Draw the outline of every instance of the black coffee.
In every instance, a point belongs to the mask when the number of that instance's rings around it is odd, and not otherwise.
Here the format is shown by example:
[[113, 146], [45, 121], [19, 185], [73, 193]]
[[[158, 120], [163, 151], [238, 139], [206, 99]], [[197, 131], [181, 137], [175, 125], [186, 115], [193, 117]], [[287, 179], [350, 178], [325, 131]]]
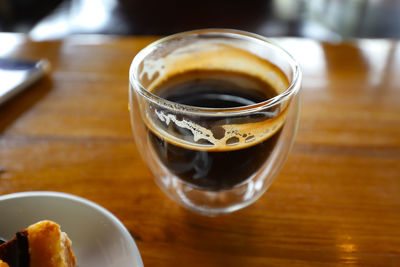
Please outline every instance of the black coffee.
[[[232, 150], [229, 146], [229, 142], [235, 143], [235, 138], [227, 141], [227, 146], [219, 147], [213, 150], [201, 150], [201, 147], [185, 147], [176, 142], [169, 141], [148, 129], [149, 138], [159, 158], [167, 168], [183, 181], [197, 188], [209, 190], [219, 190], [228, 189], [240, 184], [253, 176], [265, 162], [270, 155], [277, 141], [281, 130], [276, 131], [272, 136], [260, 142], [254, 142], [254, 145]], [[252, 76], [240, 73], [217, 71], [195, 71], [178, 75], [170, 78], [160, 86], [152, 90], [152, 92], [166, 99], [182, 104], [199, 107], [220, 108], [238, 107], [262, 102], [277, 95], [276, 91], [268, 84]], [[235, 120], [243, 123], [264, 121], [271, 117], [272, 111], [255, 113], [249, 116], [244, 116]], [[192, 117], [192, 121], [207, 128], [212, 128], [211, 125], [218, 124], [220, 119], [196, 121], [196, 117]], [[213, 138], [219, 139], [223, 137], [225, 133], [222, 127], [213, 127]], [[170, 128], [175, 131], [179, 131], [179, 129]], [[225, 122], [231, 118], [224, 118]], [[255, 137], [247, 136], [251, 139]]]

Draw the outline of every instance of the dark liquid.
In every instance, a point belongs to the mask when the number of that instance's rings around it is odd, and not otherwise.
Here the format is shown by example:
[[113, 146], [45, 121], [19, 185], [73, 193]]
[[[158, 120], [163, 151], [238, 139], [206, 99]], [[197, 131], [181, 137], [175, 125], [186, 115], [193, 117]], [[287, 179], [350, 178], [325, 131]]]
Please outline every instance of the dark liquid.
[[[167, 141], [148, 130], [149, 138], [159, 158], [168, 169], [183, 181], [197, 188], [209, 190], [221, 190], [235, 187], [253, 176], [265, 162], [270, 155], [275, 145], [281, 130], [277, 131], [274, 135], [263, 141], [256, 143], [252, 146], [235, 150], [226, 150], [222, 148], [215, 151], [205, 151], [185, 148]], [[238, 107], [253, 104], [264, 101], [276, 95], [276, 91], [264, 82], [248, 75], [229, 72], [219, 72], [203, 71], [184, 74], [170, 79], [152, 92], [164, 98], [178, 103], [192, 106], [203, 107], [221, 108]], [[265, 119], [265, 114], [257, 114], [245, 119], [243, 121]], [[206, 122], [198, 122], [207, 127]]]

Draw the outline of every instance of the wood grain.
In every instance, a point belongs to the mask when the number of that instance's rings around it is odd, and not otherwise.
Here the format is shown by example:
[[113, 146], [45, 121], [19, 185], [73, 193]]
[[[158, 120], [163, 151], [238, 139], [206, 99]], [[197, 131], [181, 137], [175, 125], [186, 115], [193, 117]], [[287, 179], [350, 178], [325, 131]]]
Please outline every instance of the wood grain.
[[352, 43], [328, 44], [305, 39], [283, 38], [276, 40], [299, 60], [304, 71], [301, 121], [294, 148], [278, 178], [264, 196], [249, 207], [232, 214], [211, 218], [194, 214], [180, 207], [165, 196], [154, 183], [150, 173], [137, 152], [129, 124], [128, 104], [128, 73], [130, 62], [138, 51], [157, 38], [153, 37], [134, 37], [74, 36], [64, 40], [49, 42], [31, 42], [24, 35], [0, 34], [0, 43], [10, 45], [1, 56], [36, 59], [47, 58], [52, 64], [51, 74], [0, 108], [0, 194], [33, 190], [50, 190], [67, 192], [93, 200], [111, 211], [124, 223], [134, 237], [146, 266], [308, 266], [312, 265], [335, 266], [349, 265], [368, 266], [400, 266], [400, 42], [387, 40], [356, 40]]

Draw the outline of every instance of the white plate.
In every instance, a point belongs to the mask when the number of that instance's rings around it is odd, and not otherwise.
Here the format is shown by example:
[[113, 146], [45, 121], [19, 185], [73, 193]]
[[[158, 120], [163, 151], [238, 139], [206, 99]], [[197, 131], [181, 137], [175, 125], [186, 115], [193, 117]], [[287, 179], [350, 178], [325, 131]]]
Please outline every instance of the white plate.
[[118, 219], [104, 208], [88, 200], [68, 194], [53, 192], [24, 192], [0, 196], [0, 236], [7, 239], [11, 239], [17, 231], [21, 230], [32, 224], [42, 220], [51, 220], [60, 224], [61, 230], [67, 233], [72, 242], [72, 249], [77, 258], [77, 265], [80, 267], [129, 267], [142, 267], [143, 265], [139, 252], [135, 243], [128, 231]]

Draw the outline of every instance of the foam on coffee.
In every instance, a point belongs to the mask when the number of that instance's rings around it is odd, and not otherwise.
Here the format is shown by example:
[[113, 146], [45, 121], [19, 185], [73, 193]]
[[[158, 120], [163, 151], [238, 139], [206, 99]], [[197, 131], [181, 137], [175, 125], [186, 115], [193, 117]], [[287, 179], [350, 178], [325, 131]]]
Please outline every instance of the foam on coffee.
[[[148, 128], [155, 134], [166, 141], [181, 147], [197, 150], [214, 151], [224, 151], [235, 150], [248, 147], [261, 142], [274, 135], [282, 126], [286, 117], [288, 103], [284, 103], [272, 111], [262, 111], [271, 113], [268, 119], [244, 124], [233, 121], [225, 125], [213, 125], [213, 127], [205, 127], [186, 116], [177, 110], [161, 108], [156, 105], [148, 105], [144, 120]], [[140, 68], [143, 70], [140, 77], [142, 83], [151, 92], [155, 92], [158, 87], [167, 82], [171, 77], [198, 70], [219, 71], [241, 73], [255, 77], [269, 85], [279, 94], [287, 88], [289, 83], [285, 75], [276, 66], [254, 54], [248, 52], [240, 48], [223, 43], [218, 44], [205, 42], [177, 49], [161, 59], [154, 60], [150, 58], [145, 60]], [[191, 134], [181, 135], [169, 129], [172, 123], [174, 127], [182, 129]], [[215, 126], [222, 130], [224, 136], [215, 136]]]
[[[166, 51], [167, 55], [159, 59], [157, 54], [145, 59], [140, 66], [140, 79], [142, 84], [150, 91], [173, 76], [193, 70], [219, 70], [245, 73], [256, 77], [270, 85], [277, 90], [278, 94], [283, 92], [287, 88], [289, 84], [287, 77], [274, 65], [260, 56], [249, 52], [241, 48], [227, 44], [223, 41], [216, 43], [205, 40], [176, 49], [172, 51]], [[157, 52], [162, 54], [164, 52]]]

